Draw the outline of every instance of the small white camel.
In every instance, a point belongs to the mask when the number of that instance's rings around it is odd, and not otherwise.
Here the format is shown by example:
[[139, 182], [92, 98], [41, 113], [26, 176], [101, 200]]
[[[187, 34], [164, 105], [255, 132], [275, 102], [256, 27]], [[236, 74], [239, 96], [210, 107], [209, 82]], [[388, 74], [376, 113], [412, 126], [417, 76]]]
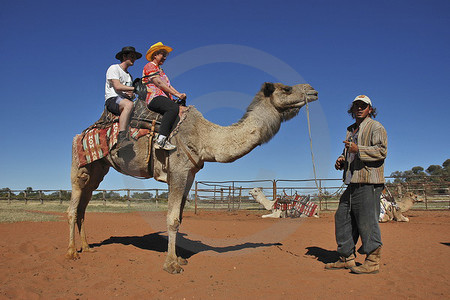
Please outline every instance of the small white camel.
[[269, 210], [273, 212], [271, 214], [263, 215], [262, 218], [280, 218], [282, 213], [283, 212], [279, 209], [274, 209], [275, 200], [269, 200], [264, 194], [261, 188], [253, 188], [253, 189], [249, 191], [249, 194], [258, 202], [263, 205], [266, 210]]

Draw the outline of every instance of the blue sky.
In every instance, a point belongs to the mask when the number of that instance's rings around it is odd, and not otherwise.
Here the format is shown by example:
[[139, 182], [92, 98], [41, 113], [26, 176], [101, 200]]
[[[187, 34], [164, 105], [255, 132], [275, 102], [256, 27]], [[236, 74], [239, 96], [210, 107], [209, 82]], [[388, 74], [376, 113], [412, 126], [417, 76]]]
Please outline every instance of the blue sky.
[[[71, 138], [98, 119], [103, 109], [105, 72], [109, 65], [117, 62], [113, 57], [123, 46], [131, 45], [144, 54], [153, 43], [160, 41], [174, 48], [164, 67], [176, 89], [188, 93], [188, 103], [196, 106], [207, 119], [224, 126], [237, 122], [263, 82], [274, 81], [289, 84], [308, 82], [319, 92], [319, 101], [310, 104], [312, 135], [318, 177], [337, 178], [342, 175], [332, 167], [341, 150], [346, 128], [352, 121], [346, 112], [352, 99], [359, 94], [369, 95], [378, 111], [378, 119], [386, 127], [389, 139], [389, 149], [385, 173], [441, 163], [450, 157], [449, 121], [450, 43], [450, 0], [402, 1], [198, 1], [23, 1], [2, 1], [0, 13], [0, 52], [3, 58], [1, 80], [3, 94], [1, 123], [3, 130], [0, 151], [0, 188], [23, 189], [30, 186], [36, 189], [70, 189]], [[257, 148], [245, 157], [231, 164], [208, 163], [197, 175], [198, 180], [306, 179], [313, 176], [306, 115], [303, 109], [296, 118], [282, 125], [280, 132], [269, 143]], [[138, 180], [122, 175], [111, 169], [100, 187], [104, 189], [164, 187], [153, 180]], [[134, 77], [140, 77], [146, 58], [138, 60], [129, 70]]]

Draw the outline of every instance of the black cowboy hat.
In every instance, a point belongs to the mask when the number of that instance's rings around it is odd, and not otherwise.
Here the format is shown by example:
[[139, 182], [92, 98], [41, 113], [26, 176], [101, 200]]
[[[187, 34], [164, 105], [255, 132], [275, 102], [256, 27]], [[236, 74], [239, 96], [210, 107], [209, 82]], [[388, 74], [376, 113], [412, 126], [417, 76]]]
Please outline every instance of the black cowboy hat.
[[119, 60], [121, 60], [123, 54], [131, 53], [135, 53], [136, 57], [136, 59], [140, 59], [142, 56], [142, 54], [136, 51], [134, 47], [130, 46], [125, 46], [127, 47], [123, 47], [121, 51], [116, 54], [115, 58]]

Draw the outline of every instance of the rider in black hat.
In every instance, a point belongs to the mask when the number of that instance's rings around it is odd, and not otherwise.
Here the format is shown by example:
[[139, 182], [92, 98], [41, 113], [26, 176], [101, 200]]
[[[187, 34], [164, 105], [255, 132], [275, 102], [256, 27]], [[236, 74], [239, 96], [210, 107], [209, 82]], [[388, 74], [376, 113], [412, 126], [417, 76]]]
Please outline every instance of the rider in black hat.
[[132, 144], [128, 137], [128, 127], [133, 106], [134, 88], [132, 85], [133, 80], [131, 74], [127, 71], [129, 67], [134, 65], [135, 60], [141, 58], [142, 54], [136, 51], [134, 47], [129, 46], [121, 48], [123, 49], [116, 54], [115, 58], [120, 60], [120, 64], [114, 64], [109, 67], [106, 74], [105, 95], [105, 105], [108, 111], [119, 116], [119, 132], [117, 149]]

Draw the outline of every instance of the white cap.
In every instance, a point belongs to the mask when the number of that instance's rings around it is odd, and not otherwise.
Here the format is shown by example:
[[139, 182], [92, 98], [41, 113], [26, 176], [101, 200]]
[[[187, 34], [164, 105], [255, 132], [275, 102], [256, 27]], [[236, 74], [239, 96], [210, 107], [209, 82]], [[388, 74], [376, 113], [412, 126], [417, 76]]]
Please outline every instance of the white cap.
[[369, 97], [365, 95], [360, 95], [356, 97], [353, 101], [353, 102], [360, 101], [361, 101], [372, 106], [372, 103]]

